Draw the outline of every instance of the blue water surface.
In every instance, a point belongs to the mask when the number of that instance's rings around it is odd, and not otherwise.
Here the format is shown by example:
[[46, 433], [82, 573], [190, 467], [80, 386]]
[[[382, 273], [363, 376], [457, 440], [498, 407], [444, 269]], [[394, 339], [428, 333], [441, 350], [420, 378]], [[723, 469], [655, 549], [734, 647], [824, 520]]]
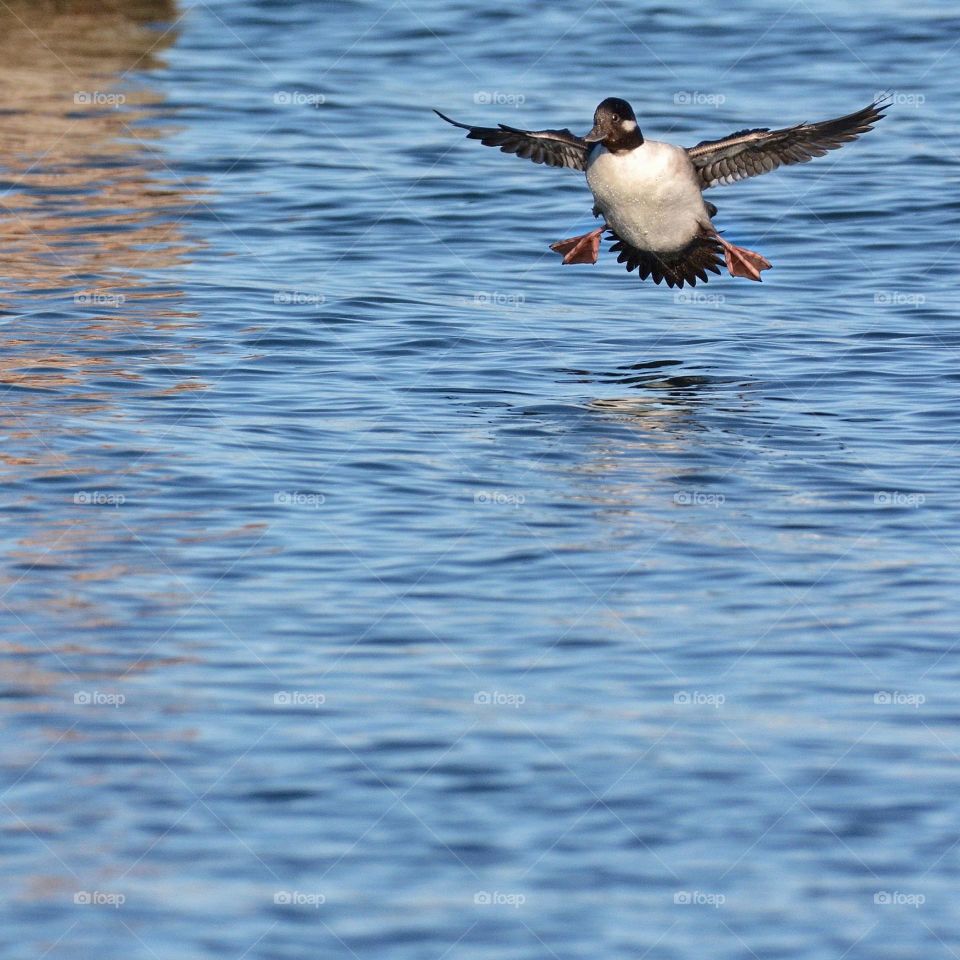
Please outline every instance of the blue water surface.
[[[721, 6], [599, 0], [593, 4], [196, 0], [177, 6], [143, 0], [126, 13], [53, 11], [16, 3], [0, 14], [2, 293], [0, 304], [4, 558], [1, 570], [3, 955], [13, 958], [310, 958], [634, 960], [641, 958], [948, 958], [957, 956], [960, 621], [960, 283], [957, 276], [960, 14], [948, 3], [747, 2]], [[687, 145], [744, 128], [822, 119], [858, 109], [884, 90], [894, 99], [887, 119], [861, 141], [814, 162], [711, 193], [724, 234], [772, 260], [762, 285], [720, 276], [690, 291], [642, 283], [605, 252], [597, 266], [562, 267], [548, 244], [591, 227], [590, 196], [578, 172], [537, 167], [465, 140], [429, 108], [475, 123], [588, 130], [596, 102], [611, 94], [632, 100], [646, 135]]]

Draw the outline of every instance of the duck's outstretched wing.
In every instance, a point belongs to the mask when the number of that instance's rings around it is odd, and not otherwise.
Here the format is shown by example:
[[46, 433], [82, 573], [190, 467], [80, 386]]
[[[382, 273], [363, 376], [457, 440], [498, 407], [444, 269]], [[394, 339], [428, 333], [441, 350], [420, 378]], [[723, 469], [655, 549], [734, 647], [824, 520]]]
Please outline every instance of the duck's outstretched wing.
[[590, 144], [576, 136], [567, 129], [535, 131], [526, 131], [501, 124], [496, 127], [481, 127], [458, 123], [434, 109], [436, 114], [452, 125], [468, 130], [467, 138], [478, 140], [484, 145], [498, 147], [502, 152], [515, 154], [539, 164], [585, 170]]
[[686, 150], [696, 169], [703, 189], [732, 183], [773, 170], [783, 165], [806, 162], [857, 138], [872, 129], [873, 125], [882, 118], [890, 102], [878, 100], [862, 110], [839, 118], [810, 124], [804, 123], [777, 130], [765, 128], [739, 131], [723, 139], [702, 142]]

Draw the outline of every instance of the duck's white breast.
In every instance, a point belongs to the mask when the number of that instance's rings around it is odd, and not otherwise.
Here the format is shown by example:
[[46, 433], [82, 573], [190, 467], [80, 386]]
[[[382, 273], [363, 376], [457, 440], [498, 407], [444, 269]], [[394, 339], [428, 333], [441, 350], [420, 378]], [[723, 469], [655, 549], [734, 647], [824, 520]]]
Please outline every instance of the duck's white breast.
[[710, 219], [704, 203], [695, 170], [683, 148], [655, 141], [645, 141], [642, 145], [626, 153], [613, 155], [602, 146], [590, 153], [586, 176], [598, 208], [614, 231], [625, 241], [641, 249], [666, 253], [674, 252], [684, 248]]

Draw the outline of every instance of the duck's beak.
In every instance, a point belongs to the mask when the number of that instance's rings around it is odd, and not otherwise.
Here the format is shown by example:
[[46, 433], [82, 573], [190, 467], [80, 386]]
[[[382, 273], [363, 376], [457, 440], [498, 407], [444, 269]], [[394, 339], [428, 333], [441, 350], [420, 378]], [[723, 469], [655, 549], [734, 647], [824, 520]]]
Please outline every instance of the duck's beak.
[[602, 141], [605, 137], [605, 134], [599, 129], [599, 124], [595, 123], [590, 132], [586, 134], [583, 138], [584, 141], [590, 143]]

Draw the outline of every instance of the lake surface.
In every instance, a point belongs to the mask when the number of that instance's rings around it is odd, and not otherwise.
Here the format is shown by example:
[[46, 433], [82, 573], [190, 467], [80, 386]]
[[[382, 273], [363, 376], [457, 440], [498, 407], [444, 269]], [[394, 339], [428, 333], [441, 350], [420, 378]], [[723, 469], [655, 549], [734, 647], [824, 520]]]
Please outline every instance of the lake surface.
[[[960, 953], [958, 806], [960, 787], [960, 371], [957, 8], [946, 4], [747, 3], [725, 10], [656, 3], [268, 2], [137, 3], [125, 14], [55, 14], [24, 3], [0, 11], [0, 120], [3, 551], [2, 955], [13, 958], [554, 958], [950, 958]], [[689, 145], [745, 127], [821, 119], [857, 110], [884, 89], [895, 97], [888, 118], [862, 140], [811, 164], [710, 193], [727, 236], [773, 261], [762, 285], [725, 277], [683, 292], [638, 282], [605, 251], [596, 267], [562, 267], [548, 244], [591, 227], [590, 197], [579, 174], [535, 166], [467, 141], [429, 112], [435, 106], [463, 121], [588, 130], [597, 101], [618, 94], [633, 101], [647, 136]]]

